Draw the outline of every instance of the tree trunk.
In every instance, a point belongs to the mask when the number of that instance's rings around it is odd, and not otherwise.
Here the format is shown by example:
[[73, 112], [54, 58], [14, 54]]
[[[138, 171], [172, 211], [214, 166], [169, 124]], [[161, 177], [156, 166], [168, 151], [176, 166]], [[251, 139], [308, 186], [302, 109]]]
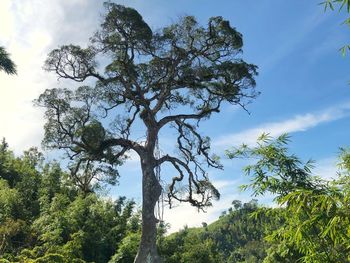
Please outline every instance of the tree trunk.
[[142, 177], [142, 198], [143, 196], [142, 205], [142, 233], [141, 240], [138, 252], [136, 257], [133, 263], [160, 263], [161, 259], [158, 254], [156, 244], [156, 236], [157, 232], [156, 225], [158, 221], [155, 216], [154, 213], [155, 206], [161, 194], [162, 189], [160, 184], [158, 180], [155, 175], [153, 162], [152, 161], [152, 157], [148, 156], [143, 157], [145, 158], [141, 158]]

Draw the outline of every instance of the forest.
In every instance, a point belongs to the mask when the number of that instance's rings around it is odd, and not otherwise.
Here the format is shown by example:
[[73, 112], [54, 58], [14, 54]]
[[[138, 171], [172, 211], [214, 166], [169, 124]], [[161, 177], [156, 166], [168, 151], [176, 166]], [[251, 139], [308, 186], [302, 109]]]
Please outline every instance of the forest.
[[[56, 77], [56, 82], [40, 90], [32, 104], [41, 110], [43, 122], [41, 146], [32, 146], [20, 152], [12, 146], [5, 135], [0, 144], [0, 262], [59, 263], [81, 262], [92, 263], [232, 263], [236, 262], [257, 263], [299, 262], [312, 263], [350, 263], [350, 149], [347, 144], [337, 145], [337, 160], [323, 173], [319, 164], [298, 151], [291, 133], [304, 131], [322, 124], [345, 120], [349, 117], [350, 104], [343, 103], [312, 114], [298, 115], [291, 121], [273, 122], [223, 138], [212, 135], [213, 131], [231, 127], [219, 128], [221, 115], [223, 120], [231, 114], [230, 109], [239, 109], [251, 118], [250, 105], [255, 103], [265, 91], [259, 89], [260, 68], [243, 55], [243, 36], [229, 20], [220, 15], [207, 18], [205, 23], [194, 16], [185, 15], [157, 29], [135, 8], [108, 1], [103, 4], [103, 10], [97, 27], [82, 45], [66, 40], [63, 44], [51, 43], [42, 65], [44, 74]], [[187, 218], [188, 224], [175, 231], [160, 213], [172, 213], [172, 209], [187, 204], [203, 216], [223, 198], [236, 196], [237, 186], [244, 199], [232, 198], [227, 206], [215, 218], [196, 226]], [[0, 42], [0, 79], [21, 78], [22, 66]], [[320, 4], [326, 14], [336, 15], [334, 10], [346, 15], [342, 26], [350, 26], [350, 0], [326, 0]], [[140, 186], [140, 193], [136, 196], [110, 193], [125, 186], [121, 183], [127, 175], [129, 184]], [[241, 160], [240, 172], [228, 171], [226, 165]], [[314, 136], [314, 144], [334, 143], [334, 139]], [[138, 168], [138, 183], [134, 182], [134, 167], [128, 166], [129, 159]], [[346, 60], [349, 47], [346, 43], [339, 50]], [[224, 179], [218, 180], [215, 171], [222, 171], [225, 167]], [[224, 190], [233, 183], [235, 187], [229, 196]], [[123, 193], [131, 192], [134, 187], [126, 186]], [[324, 45], [313, 55], [326, 49]], [[208, 127], [213, 118], [216, 124]]]
[[[227, 208], [217, 220], [210, 224], [203, 222], [201, 227], [193, 228], [185, 227], [177, 232], [168, 235], [166, 222], [158, 223], [157, 236], [157, 247], [164, 262], [174, 263], [181, 262], [207, 263], [237, 262], [349, 262], [349, 242], [350, 154], [348, 150], [344, 150], [339, 158], [340, 169], [338, 178], [332, 181], [324, 181], [312, 176], [308, 165], [289, 153], [286, 145], [288, 137], [283, 136], [274, 140], [265, 137], [261, 138], [260, 146], [252, 149], [244, 148], [228, 154], [233, 155], [242, 155], [259, 156], [259, 162], [246, 168], [246, 172], [255, 176], [250, 186], [259, 194], [268, 191], [275, 193], [278, 207], [267, 207], [258, 203], [257, 198], [245, 203], [238, 200], [232, 200], [232, 206]], [[69, 174], [61, 169], [58, 163], [45, 163], [40, 153], [35, 149], [31, 149], [16, 158], [4, 140], [0, 147], [0, 158], [1, 188], [0, 193], [1, 221], [0, 236], [1, 262], [121, 262], [126, 263], [133, 262], [137, 252], [141, 236], [141, 214], [134, 201], [121, 197], [115, 201], [95, 192], [83, 193], [71, 179]]]

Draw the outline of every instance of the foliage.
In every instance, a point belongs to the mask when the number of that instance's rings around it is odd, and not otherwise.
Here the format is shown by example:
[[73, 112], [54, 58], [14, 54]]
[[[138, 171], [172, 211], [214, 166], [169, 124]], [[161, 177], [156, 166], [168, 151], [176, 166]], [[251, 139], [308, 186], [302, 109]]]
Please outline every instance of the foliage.
[[275, 141], [267, 134], [262, 134], [258, 139], [256, 147], [249, 147], [244, 144], [240, 147], [226, 151], [227, 156], [230, 158], [251, 158], [257, 160], [254, 164], [246, 166], [244, 169], [245, 174], [251, 177], [252, 181], [250, 185], [245, 185], [241, 187], [244, 189], [251, 188], [255, 196], [270, 192], [277, 195], [277, 198], [283, 197], [296, 189], [314, 189], [322, 186], [316, 178], [311, 177], [311, 170], [313, 167], [313, 161], [309, 160], [304, 165], [302, 162], [297, 156], [288, 153], [287, 143], [289, 142], [289, 136], [286, 134], [281, 135]]
[[130, 231], [139, 227], [139, 215], [133, 215], [134, 202], [121, 198], [114, 201], [103, 198], [94, 193], [85, 194], [77, 188], [66, 173], [62, 171], [57, 163], [45, 164], [39, 152], [34, 149], [25, 152], [23, 156], [17, 158], [8, 148], [7, 144], [4, 140], [0, 146], [0, 258], [12, 262], [107, 262], [115, 253], [121, 241]]
[[[348, 0], [326, 0], [320, 4], [324, 5], [324, 9], [325, 11], [329, 9], [333, 11], [337, 5], [339, 12], [343, 10], [344, 10], [348, 13], [350, 13], [350, 1]], [[347, 53], [346, 52], [350, 50], [350, 45], [344, 45], [340, 50], [343, 56]], [[348, 17], [344, 22], [345, 25], [350, 26], [350, 17]]]
[[288, 154], [287, 144], [289, 136], [283, 135], [274, 140], [264, 134], [258, 141], [257, 145], [253, 147], [243, 146], [237, 149], [232, 150], [228, 152], [230, 158], [240, 156], [258, 158], [256, 163], [248, 166], [245, 170], [247, 174], [252, 176], [252, 183], [246, 187], [251, 188], [256, 196], [266, 193], [273, 193], [276, 197], [277, 203], [284, 208], [286, 221], [282, 226], [268, 236], [268, 240], [275, 243], [274, 248], [269, 250], [269, 254], [264, 262], [280, 262], [285, 259], [292, 259], [304, 262], [348, 262], [350, 258], [350, 236], [349, 227], [350, 223], [349, 202], [350, 195], [349, 188], [349, 152], [343, 149], [341, 153], [341, 167], [343, 168], [338, 179], [324, 181], [312, 175], [310, 162], [302, 163], [296, 156]]
[[[76, 83], [84, 83], [79, 87], [47, 89], [37, 100], [37, 104], [44, 107], [46, 119], [44, 144], [49, 148], [64, 149], [69, 157], [71, 174], [74, 181], [85, 193], [92, 192], [95, 182], [115, 183], [117, 178], [117, 167], [123, 163], [129, 151], [134, 151], [140, 158], [142, 173], [142, 234], [139, 253], [135, 262], [145, 262], [150, 255], [151, 261], [160, 262], [156, 247], [156, 226], [157, 220], [154, 215], [154, 208], [161, 195], [162, 191], [166, 191], [167, 201], [171, 207], [173, 201], [187, 202], [200, 209], [212, 205], [212, 200], [220, 197], [219, 192], [209, 180], [206, 167], [222, 168], [217, 156], [210, 154], [210, 139], [197, 131], [200, 122], [219, 112], [224, 103], [243, 106], [256, 97], [255, 82], [257, 67], [244, 61], [241, 56], [243, 43], [242, 36], [228, 21], [219, 16], [210, 18], [206, 27], [199, 25], [194, 16], [185, 16], [175, 23], [153, 32], [138, 12], [134, 9], [107, 1], [105, 14], [100, 28], [94, 35], [87, 46], [65, 45], [53, 50], [49, 54], [44, 67], [48, 72], [53, 72], [60, 78], [69, 79]], [[158, 134], [169, 126], [175, 133], [177, 151], [173, 154], [167, 153], [162, 154], [158, 147]], [[161, 183], [161, 178], [155, 173], [163, 165], [170, 166], [174, 173], [166, 188]], [[98, 61], [103, 61], [104, 71], [98, 66]], [[139, 135], [135, 133], [136, 129], [142, 131], [141, 140]]]
[[10, 56], [9, 54], [4, 47], [0, 46], [0, 71], [3, 71], [8, 74], [15, 74], [17, 73], [16, 66], [12, 60], [11, 61]]
[[[259, 218], [251, 216], [253, 212], [261, 211], [255, 199], [250, 202], [242, 204], [241, 206], [229, 208], [226, 214], [210, 225], [203, 224], [202, 228], [185, 228], [166, 237], [160, 245], [160, 251], [167, 263], [188, 262], [262, 262], [266, 255], [266, 250], [271, 246], [263, 239], [267, 234], [276, 229], [283, 224], [284, 219], [279, 209], [266, 209], [266, 213], [261, 213]], [[234, 204], [239, 203], [235, 199]], [[267, 213], [271, 210], [274, 212]]]
[[346, 10], [349, 14], [350, 10], [350, 1], [348, 0], [327, 0], [321, 3], [322, 5], [323, 3], [325, 10], [326, 11], [329, 7], [329, 9], [334, 10], [334, 6], [337, 5], [339, 6], [339, 11], [343, 9], [347, 9]]
[[[153, 168], [166, 163], [173, 166], [177, 174], [169, 185], [168, 200], [188, 201], [193, 205], [200, 207], [210, 205], [210, 199], [219, 195], [209, 181], [204, 168], [201, 163], [220, 168], [216, 158], [209, 155], [210, 145], [209, 138], [201, 136], [196, 130], [199, 120], [208, 118], [214, 113], [219, 112], [221, 104], [225, 102], [242, 105], [254, 98], [257, 94], [254, 89], [257, 66], [243, 62], [239, 55], [242, 51], [242, 36], [229, 23], [221, 17], [210, 18], [207, 28], [200, 26], [193, 16], [184, 17], [178, 22], [155, 32], [144, 22], [141, 15], [134, 9], [110, 3], [106, 3], [107, 13], [99, 31], [92, 37], [90, 45], [86, 48], [72, 45], [66, 45], [54, 50], [49, 54], [45, 64], [45, 69], [55, 73], [61, 78], [82, 82], [89, 78], [96, 80], [95, 87], [83, 85], [75, 89], [55, 89], [47, 90], [37, 99], [37, 104], [46, 108], [45, 145], [50, 148], [65, 149], [72, 161], [70, 165], [74, 180], [82, 187], [91, 187], [94, 178], [100, 181], [102, 174], [108, 175], [105, 179], [116, 173], [116, 166], [122, 164], [127, 151], [134, 150], [143, 161], [146, 153], [155, 160], [145, 162]], [[180, 154], [176, 156], [165, 155], [159, 158], [155, 157], [155, 146], [159, 132], [163, 127], [170, 125], [178, 133], [177, 142]], [[133, 130], [135, 125], [143, 125], [146, 142], [134, 139]], [[99, 72], [97, 62], [101, 55], [108, 55], [108, 62], [104, 72]], [[187, 176], [189, 177], [188, 191], [177, 189], [177, 185]]]
[[[228, 152], [231, 157], [252, 157], [257, 161], [246, 170], [254, 180], [249, 186], [255, 194], [274, 193], [280, 208], [268, 208], [259, 206], [256, 199], [246, 203], [234, 199], [231, 207], [216, 221], [211, 224], [204, 223], [202, 228], [186, 228], [170, 235], [166, 235], [166, 225], [160, 225], [158, 232], [158, 248], [165, 263], [206, 262], [210, 263], [229, 262], [261, 262], [266, 263], [289, 262], [349, 262], [350, 219], [349, 208], [350, 184], [349, 177], [350, 169], [350, 151], [346, 147], [340, 151], [339, 177], [333, 180], [323, 181], [313, 176], [310, 168], [287, 150], [288, 136], [283, 135], [275, 140], [265, 135], [261, 137], [257, 145], [252, 147], [245, 146]], [[33, 149], [16, 158], [4, 140], [0, 146], [0, 256], [1, 262], [101, 262], [121, 263], [132, 262], [137, 252], [141, 236], [140, 213], [133, 213], [134, 203], [123, 198], [114, 201], [108, 200], [94, 193], [86, 194], [74, 185], [70, 178], [56, 163], [45, 164], [39, 152]]]
[[141, 235], [140, 232], [132, 232], [127, 235], [121, 242], [116, 253], [109, 262], [110, 263], [126, 263], [133, 262], [134, 259], [137, 253], [138, 247], [139, 247], [140, 239]]
[[[8, 148], [7, 144], [4, 139], [0, 145], [0, 241], [0, 254], [12, 251], [18, 252], [22, 248], [30, 244], [32, 237], [30, 229], [31, 220], [38, 215], [39, 211], [38, 200], [37, 201], [38, 193], [39, 174], [35, 169], [35, 159], [34, 155], [30, 155], [30, 151], [24, 154], [23, 158], [15, 158], [13, 154]], [[33, 148], [31, 152], [36, 152]]]

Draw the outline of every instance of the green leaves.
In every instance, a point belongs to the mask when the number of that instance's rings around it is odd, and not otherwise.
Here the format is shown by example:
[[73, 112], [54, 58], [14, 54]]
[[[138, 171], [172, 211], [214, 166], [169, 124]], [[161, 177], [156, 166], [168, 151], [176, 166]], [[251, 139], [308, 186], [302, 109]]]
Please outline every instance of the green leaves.
[[[330, 8], [333, 12], [336, 4], [338, 7], [339, 12], [345, 9], [346, 13], [350, 13], [350, 0], [326, 0], [323, 2], [319, 4], [324, 5], [324, 11], [326, 11]], [[345, 45], [338, 50], [341, 52], [342, 56], [345, 56], [346, 54], [350, 49], [350, 45]], [[350, 26], [350, 18], [348, 18], [342, 23]]]
[[333, 0], [327, 0], [325, 1], [320, 3], [320, 5], [324, 5], [324, 11], [327, 11], [327, 9], [331, 9], [333, 11], [334, 9], [333, 4]]
[[[69, 79], [75, 82], [83, 82], [92, 77], [96, 81], [94, 87], [83, 86], [77, 89], [54, 89], [45, 91], [38, 100], [38, 104], [46, 108], [45, 143], [49, 147], [65, 150], [71, 161], [69, 165], [72, 180], [87, 196], [94, 188], [95, 182], [100, 181], [115, 183], [118, 175], [115, 166], [121, 164], [130, 150], [134, 151], [141, 157], [144, 178], [155, 178], [143, 185], [145, 212], [154, 210], [153, 200], [157, 200], [159, 196], [145, 194], [161, 187], [158, 176], [154, 176], [154, 171], [166, 162], [174, 168], [175, 173], [168, 189], [168, 199], [183, 202], [188, 202], [199, 208], [210, 206], [212, 198], [219, 199], [219, 191], [210, 183], [207, 174], [207, 167], [222, 168], [217, 157], [210, 154], [210, 140], [196, 131], [199, 122], [210, 117], [212, 113], [218, 113], [223, 103], [227, 103], [244, 106], [259, 94], [255, 91], [257, 67], [243, 61], [240, 57], [243, 45], [242, 36], [229, 22], [221, 17], [212, 17], [206, 26], [200, 26], [194, 17], [186, 16], [171, 25], [153, 33], [150, 27], [135, 9], [113, 3], [107, 1], [105, 15], [100, 28], [90, 40], [90, 46], [84, 48], [74, 45], [66, 45], [54, 50], [49, 54], [45, 64], [45, 69], [54, 73], [60, 78]], [[169, 125], [175, 130], [178, 150], [173, 156], [166, 154], [159, 156], [157, 148], [158, 136], [162, 128]], [[140, 248], [150, 252], [155, 242], [152, 232], [156, 231], [153, 219], [147, 215], [143, 217], [150, 220], [151, 231], [145, 231]], [[100, 73], [96, 61], [102, 61], [106, 66]], [[133, 135], [135, 130], [145, 132], [141, 137]], [[143, 125], [144, 130], [139, 126], [135, 129], [135, 123]], [[138, 254], [146, 256], [148, 252]], [[174, 114], [173, 109], [179, 110]]]
[[252, 183], [243, 187], [252, 189], [255, 195], [270, 193], [276, 195], [277, 204], [282, 207], [286, 214], [285, 222], [282, 226], [267, 237], [269, 241], [278, 244], [275, 251], [271, 250], [264, 262], [285, 262], [289, 257], [302, 262], [348, 262], [350, 250], [349, 236], [350, 212], [348, 201], [350, 197], [349, 178], [350, 164], [349, 149], [341, 149], [340, 160], [340, 178], [328, 181], [312, 176], [311, 172], [315, 163], [311, 161], [304, 163], [294, 155], [288, 153], [287, 144], [290, 138], [286, 135], [273, 139], [265, 133], [259, 138], [256, 146], [251, 147], [245, 146], [228, 151], [230, 158], [249, 157], [255, 159], [254, 163], [245, 168], [245, 173], [251, 177]]
[[23, 156], [17, 157], [9, 150], [4, 140], [0, 146], [0, 261], [8, 262], [61, 262], [66, 263], [74, 262], [78, 263], [89, 262], [103, 263], [108, 261], [116, 251], [120, 242], [125, 236], [128, 231], [139, 231], [139, 216], [134, 214], [134, 202], [122, 198], [112, 201], [92, 193], [83, 195], [72, 182], [67, 173], [63, 172], [57, 163], [49, 164], [41, 160], [41, 154], [34, 150], [27, 151]]
[[11, 61], [9, 53], [5, 50], [5, 48], [0, 46], [0, 71], [3, 71], [8, 74], [17, 74], [16, 66], [12, 60]]
[[246, 158], [257, 159], [257, 163], [244, 167], [244, 173], [252, 178], [252, 183], [244, 187], [251, 188], [255, 195], [261, 195], [265, 193], [270, 192], [277, 195], [278, 198], [283, 196], [296, 189], [309, 189], [314, 186], [317, 182], [312, 178], [310, 173], [313, 166], [313, 162], [309, 161], [304, 164], [293, 154], [289, 154], [286, 146], [290, 139], [290, 138], [287, 134], [283, 134], [274, 140], [267, 134], [262, 134], [258, 139], [256, 146], [250, 147], [244, 144], [240, 147], [229, 150], [226, 153], [229, 158]]
[[335, 4], [339, 5], [340, 3], [339, 11], [343, 10], [341, 9], [346, 9], [346, 12], [350, 13], [350, 0], [327, 0], [319, 4], [324, 5], [324, 11], [327, 11], [327, 9], [331, 9], [333, 12], [335, 8], [334, 7]]
[[[345, 232], [349, 223], [349, 215], [344, 205], [344, 198], [343, 193], [336, 189], [329, 189], [322, 192], [313, 190], [298, 190], [289, 194], [282, 199], [280, 203], [285, 205], [286, 210], [290, 212], [291, 218], [286, 223], [286, 227], [281, 231], [282, 235], [274, 240], [287, 241], [305, 254], [304, 260], [316, 260], [322, 254], [327, 257], [326, 262], [342, 262], [344, 253], [347, 249], [349, 237]], [[297, 225], [299, 234], [286, 239], [286, 237], [294, 232]], [[309, 263], [314, 261], [305, 261]]]
[[[267, 233], [280, 226], [282, 216], [279, 209], [262, 208], [258, 205], [256, 199], [246, 203], [236, 200], [232, 203], [236, 208], [224, 211], [218, 220], [211, 224], [202, 223], [204, 227], [192, 228], [185, 228], [164, 238], [160, 244], [160, 251], [167, 263], [179, 263], [195, 262], [199, 263], [206, 262], [216, 263], [227, 262], [248, 262], [261, 263], [266, 255], [266, 249], [270, 246], [264, 239]], [[258, 217], [251, 216], [252, 213], [259, 213]]]
[[345, 56], [346, 54], [350, 49], [350, 45], [346, 45], [342, 47], [342, 49], [341, 47], [339, 51], [341, 52], [342, 56]]
[[54, 72], [61, 78], [67, 78], [74, 79], [80, 82], [84, 81], [87, 77], [95, 75], [95, 68], [97, 64], [95, 60], [95, 52], [92, 48], [88, 48], [84, 49], [79, 46], [73, 45], [65, 45], [53, 50], [49, 53], [48, 57], [45, 62], [44, 68], [45, 70]]
[[[101, 26], [101, 30], [97, 32], [92, 41], [102, 44], [104, 46], [102, 50], [107, 50], [107, 48], [114, 52], [118, 50], [123, 51], [122, 54], [133, 56], [134, 50], [141, 50], [149, 46], [152, 38], [152, 31], [148, 25], [144, 21], [142, 17], [135, 9], [109, 2], [104, 4], [107, 11], [104, 21]], [[122, 60], [128, 57], [121, 58]]]
[[95, 120], [82, 128], [81, 134], [81, 138], [82, 142], [90, 148], [92, 152], [98, 150], [101, 144], [105, 138], [106, 136], [106, 132], [101, 123]]

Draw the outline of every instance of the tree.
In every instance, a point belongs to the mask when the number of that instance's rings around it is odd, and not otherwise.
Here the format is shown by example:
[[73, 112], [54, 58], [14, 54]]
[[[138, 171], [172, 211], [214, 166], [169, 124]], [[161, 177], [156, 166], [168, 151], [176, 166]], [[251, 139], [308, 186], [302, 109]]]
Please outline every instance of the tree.
[[8, 149], [8, 145], [4, 138], [0, 144], [0, 232], [0, 255], [9, 254], [15, 254], [22, 249], [30, 244], [32, 238], [32, 234], [30, 228], [32, 221], [39, 213], [38, 196], [38, 191], [40, 183], [40, 179], [39, 174], [35, 167], [35, 156], [36, 151], [33, 149], [26, 152], [22, 157], [16, 158], [13, 153]]
[[16, 69], [16, 65], [14, 63], [10, 58], [10, 56], [8, 52], [6, 51], [4, 47], [0, 46], [0, 71], [3, 71], [8, 74], [15, 74], [17, 73]]
[[114, 201], [108, 200], [103, 196], [92, 193], [85, 195], [72, 183], [68, 174], [61, 169], [57, 163], [45, 163], [41, 153], [34, 148], [24, 152], [22, 156], [15, 156], [4, 139], [0, 144], [0, 262], [108, 262], [118, 249], [122, 241], [129, 232], [139, 232], [139, 214], [134, 214], [134, 202], [122, 197]]
[[311, 170], [313, 167], [313, 161], [309, 160], [305, 164], [295, 155], [289, 154], [287, 144], [290, 140], [288, 134], [283, 134], [275, 140], [265, 133], [258, 138], [257, 145], [253, 147], [251, 147], [243, 143], [241, 147], [228, 150], [226, 153], [229, 158], [248, 158], [257, 159], [256, 163], [249, 165], [244, 168], [244, 171], [247, 175], [252, 177], [251, 184], [242, 186], [243, 190], [249, 188], [253, 190], [253, 195], [257, 196], [269, 192], [277, 196], [277, 198], [281, 198], [293, 191], [297, 189], [305, 189], [307, 190], [317, 188], [323, 186], [315, 178], [311, 176]]
[[[37, 104], [46, 108], [46, 119], [44, 144], [50, 148], [65, 149], [71, 161], [69, 166], [73, 177], [79, 185], [89, 190], [94, 182], [112, 178], [114, 182], [117, 174], [117, 165], [121, 165], [129, 150], [136, 152], [140, 158], [142, 173], [142, 235], [138, 253], [134, 262], [160, 262], [156, 247], [156, 225], [158, 221], [154, 214], [154, 207], [164, 190], [156, 173], [156, 169], [163, 165], [167, 164], [173, 167], [175, 175], [167, 187], [167, 200], [171, 206], [172, 201], [187, 202], [200, 209], [210, 205], [213, 198], [219, 198], [219, 193], [210, 182], [204, 166], [221, 168], [217, 157], [210, 154], [210, 139], [200, 134], [197, 130], [200, 121], [219, 111], [224, 102], [243, 106], [257, 96], [254, 77], [257, 73], [257, 67], [242, 60], [239, 55], [242, 51], [242, 35], [225, 20], [221, 17], [210, 18], [207, 27], [201, 27], [193, 16], [186, 16], [176, 23], [153, 32], [136, 10], [112, 3], [105, 3], [106, 13], [100, 30], [94, 34], [87, 49], [74, 45], [64, 45], [49, 54], [45, 64], [45, 70], [56, 73], [57, 77], [84, 84], [76, 89], [48, 89], [39, 97]], [[176, 134], [178, 155], [161, 154], [157, 151], [159, 132], [170, 126]], [[144, 139], [138, 140], [134, 134], [135, 126], [139, 128], [142, 124], [145, 134]], [[104, 73], [99, 70], [98, 62], [106, 64]], [[93, 87], [87, 85], [93, 78], [96, 82]]]
[[[265, 237], [275, 230], [281, 227], [284, 222], [280, 208], [267, 208], [257, 204], [255, 200], [245, 203], [237, 209], [233, 210], [212, 223], [198, 228], [185, 228], [178, 232], [170, 234], [164, 238], [159, 247], [165, 262], [169, 263], [206, 262], [225, 262], [230, 263], [247, 262], [262, 263], [266, 255], [266, 251], [272, 247], [271, 243], [266, 241]], [[259, 217], [254, 216], [255, 212], [259, 212]]]
[[256, 163], [245, 168], [245, 172], [252, 177], [252, 182], [249, 186], [255, 195], [260, 195], [268, 192], [274, 194], [279, 205], [284, 207], [285, 221], [283, 225], [268, 236], [268, 240], [277, 244], [269, 249], [265, 262], [327, 262], [349, 262], [350, 258], [349, 227], [350, 220], [349, 205], [350, 192], [349, 184], [350, 152], [343, 149], [341, 153], [341, 165], [340, 178], [332, 180], [323, 180], [312, 175], [313, 166], [310, 161], [304, 163], [293, 154], [289, 154], [287, 144], [289, 140], [288, 135], [283, 135], [274, 140], [266, 135], [262, 135], [258, 141], [257, 146], [249, 147], [245, 145], [228, 153], [231, 158], [240, 156], [257, 158]]

